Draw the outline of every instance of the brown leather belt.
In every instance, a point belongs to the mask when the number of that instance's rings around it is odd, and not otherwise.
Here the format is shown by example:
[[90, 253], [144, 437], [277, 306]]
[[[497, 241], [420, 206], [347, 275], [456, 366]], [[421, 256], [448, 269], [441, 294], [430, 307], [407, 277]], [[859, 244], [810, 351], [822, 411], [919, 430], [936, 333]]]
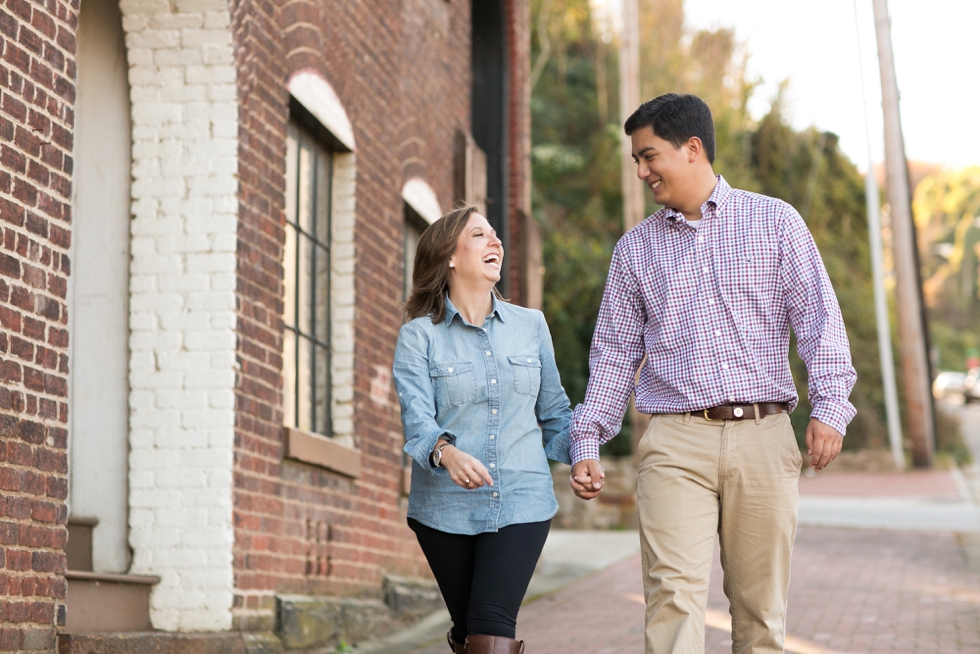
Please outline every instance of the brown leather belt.
[[[759, 418], [780, 413], [788, 413], [788, 407], [786, 403], [778, 402], [768, 402], [752, 404], [736, 404], [722, 405], [706, 409], [701, 414], [706, 420], [737, 420], [756, 419], [756, 407], [758, 407]], [[699, 412], [691, 412], [695, 415], [699, 415]]]

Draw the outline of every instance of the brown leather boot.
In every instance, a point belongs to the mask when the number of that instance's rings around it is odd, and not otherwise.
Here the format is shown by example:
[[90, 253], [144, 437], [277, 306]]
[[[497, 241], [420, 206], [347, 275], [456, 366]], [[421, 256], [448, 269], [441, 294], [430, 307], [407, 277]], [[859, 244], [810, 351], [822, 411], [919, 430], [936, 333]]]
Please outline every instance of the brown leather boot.
[[467, 649], [466, 644], [460, 644], [453, 640], [451, 629], [447, 634], [447, 640], [449, 644], [452, 651], [456, 654], [467, 654]]
[[503, 637], [486, 635], [471, 635], [467, 637], [466, 648], [467, 654], [523, 654], [524, 650], [524, 641], [519, 641], [512, 639]]

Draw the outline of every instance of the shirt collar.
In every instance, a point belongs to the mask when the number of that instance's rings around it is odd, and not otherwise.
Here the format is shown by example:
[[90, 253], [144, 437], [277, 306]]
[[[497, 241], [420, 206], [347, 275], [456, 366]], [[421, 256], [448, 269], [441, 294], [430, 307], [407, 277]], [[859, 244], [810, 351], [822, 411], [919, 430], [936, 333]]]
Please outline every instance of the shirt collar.
[[[732, 188], [721, 175], [716, 175], [717, 182], [712, 192], [709, 197], [701, 207], [703, 216], [710, 205], [713, 205], [716, 210], [723, 206], [732, 192]], [[679, 223], [683, 217], [681, 213], [672, 208], [666, 207], [666, 218], [673, 223]]]
[[[504, 322], [503, 312], [500, 310], [507, 303], [499, 302], [496, 294], [491, 294], [492, 304], [492, 309], [487, 318], [495, 315], [500, 322]], [[453, 320], [459, 313], [458, 309], [452, 303], [447, 292], [445, 296], [446, 317], [445, 319], [447, 324], [451, 324]], [[463, 320], [462, 315], [459, 319]]]

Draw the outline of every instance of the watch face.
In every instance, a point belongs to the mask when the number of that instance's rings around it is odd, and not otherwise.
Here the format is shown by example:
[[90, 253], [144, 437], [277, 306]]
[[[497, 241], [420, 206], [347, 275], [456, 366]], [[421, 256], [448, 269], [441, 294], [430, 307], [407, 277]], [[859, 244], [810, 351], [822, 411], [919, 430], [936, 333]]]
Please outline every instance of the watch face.
[[434, 467], [441, 467], [441, 461], [442, 453], [441, 449], [436, 449], [433, 453], [433, 463]]

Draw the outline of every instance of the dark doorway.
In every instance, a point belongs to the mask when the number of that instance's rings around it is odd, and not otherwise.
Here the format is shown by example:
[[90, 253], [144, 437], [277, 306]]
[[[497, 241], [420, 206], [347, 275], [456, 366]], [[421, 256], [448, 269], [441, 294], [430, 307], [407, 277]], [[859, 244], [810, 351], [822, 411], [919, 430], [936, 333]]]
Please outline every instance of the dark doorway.
[[[503, 0], [471, 0], [472, 42], [472, 135], [478, 146], [487, 154], [487, 218], [502, 240], [505, 250], [510, 247], [508, 216], [508, 127], [509, 65], [507, 53], [507, 33]], [[505, 273], [501, 281], [501, 293], [509, 295], [510, 277]]]

